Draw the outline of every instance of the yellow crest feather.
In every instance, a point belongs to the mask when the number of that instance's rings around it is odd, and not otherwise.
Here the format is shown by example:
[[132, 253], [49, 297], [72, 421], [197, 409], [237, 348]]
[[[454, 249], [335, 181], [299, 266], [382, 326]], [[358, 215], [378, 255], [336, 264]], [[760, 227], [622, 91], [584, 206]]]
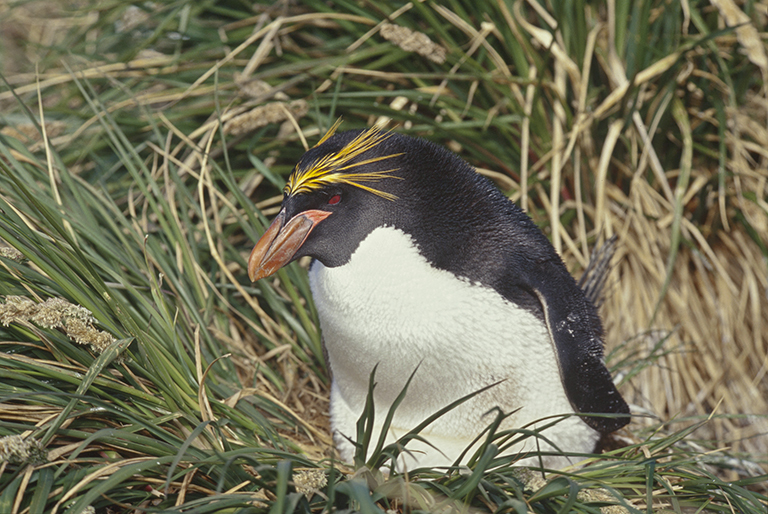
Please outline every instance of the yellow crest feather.
[[[398, 169], [393, 169], [363, 173], [354, 173], [349, 170], [400, 155], [401, 153], [375, 157], [351, 164], [353, 160], [390, 137], [391, 132], [382, 132], [378, 125], [363, 131], [350, 142], [337, 152], [328, 154], [306, 165], [299, 163], [291, 175], [284, 189], [285, 193], [289, 195], [311, 192], [331, 184], [345, 184], [354, 186], [389, 200], [395, 200], [397, 196], [364, 184], [366, 182], [374, 182], [387, 178], [401, 178], [389, 174]], [[315, 147], [326, 141], [333, 135], [340, 124], [340, 118], [320, 140]]]
[[315, 147], [319, 146], [329, 139], [336, 131], [342, 122], [342, 118], [340, 116], [329, 129], [322, 137], [314, 146]]

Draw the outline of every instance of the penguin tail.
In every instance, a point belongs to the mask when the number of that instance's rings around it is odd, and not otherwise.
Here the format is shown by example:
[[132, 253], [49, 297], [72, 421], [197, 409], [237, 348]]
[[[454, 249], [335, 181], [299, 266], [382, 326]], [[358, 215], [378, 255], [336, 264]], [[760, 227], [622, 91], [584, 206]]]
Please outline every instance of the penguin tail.
[[586, 268], [578, 283], [579, 287], [583, 290], [586, 296], [598, 309], [604, 300], [604, 291], [608, 276], [611, 269], [611, 261], [616, 251], [618, 238], [614, 235], [600, 246], [593, 249], [590, 259]]

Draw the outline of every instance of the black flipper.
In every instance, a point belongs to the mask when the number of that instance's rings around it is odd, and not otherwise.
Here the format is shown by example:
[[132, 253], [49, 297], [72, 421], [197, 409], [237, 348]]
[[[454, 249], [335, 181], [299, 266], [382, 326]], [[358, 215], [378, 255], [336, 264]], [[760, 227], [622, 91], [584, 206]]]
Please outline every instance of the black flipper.
[[[585, 292], [571, 279], [562, 276], [560, 280], [540, 280], [532, 284], [544, 311], [547, 325], [556, 349], [564, 388], [571, 403], [578, 412], [584, 414], [613, 414], [617, 417], [583, 417], [584, 421], [592, 428], [602, 433], [612, 432], [629, 423], [629, 408], [614, 385], [612, 378], [603, 361], [602, 327], [595, 308]], [[541, 274], [551, 277], [562, 273], [559, 266], [552, 265], [551, 273]], [[592, 288], [592, 292], [599, 292], [599, 288]]]

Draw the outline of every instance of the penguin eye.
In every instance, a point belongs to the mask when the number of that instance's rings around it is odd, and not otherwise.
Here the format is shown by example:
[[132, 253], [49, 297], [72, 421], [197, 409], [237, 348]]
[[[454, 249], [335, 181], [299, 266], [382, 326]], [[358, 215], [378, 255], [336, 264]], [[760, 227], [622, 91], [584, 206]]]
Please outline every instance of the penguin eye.
[[341, 200], [341, 195], [337, 194], [331, 196], [328, 201], [327, 203], [330, 205], [334, 205], [339, 203]]

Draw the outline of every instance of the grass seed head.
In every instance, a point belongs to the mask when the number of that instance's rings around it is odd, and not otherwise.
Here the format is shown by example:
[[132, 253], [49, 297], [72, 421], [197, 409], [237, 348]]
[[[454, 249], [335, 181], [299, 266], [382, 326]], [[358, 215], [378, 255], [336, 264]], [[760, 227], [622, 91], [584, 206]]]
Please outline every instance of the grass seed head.
[[89, 345], [97, 353], [103, 352], [115, 339], [111, 334], [97, 329], [93, 325], [96, 320], [88, 309], [71, 303], [61, 298], [50, 298], [41, 303], [37, 303], [26, 297], [9, 295], [5, 297], [6, 302], [0, 305], [0, 324], [7, 326], [12, 323], [21, 323], [30, 322], [47, 329], [63, 329], [66, 334], [78, 344]]
[[38, 465], [48, 462], [48, 453], [38, 440], [33, 438], [25, 439], [20, 435], [11, 435], [0, 438], [0, 463], [5, 462], [12, 464], [25, 464]]
[[309, 499], [316, 492], [320, 490], [327, 485], [327, 478], [324, 470], [320, 469], [309, 469], [300, 471], [293, 473], [293, 480], [297, 492], [304, 495]]
[[258, 106], [249, 111], [234, 117], [224, 124], [224, 133], [231, 135], [236, 136], [245, 134], [272, 123], [280, 123], [287, 120], [289, 115], [297, 119], [304, 117], [307, 113], [309, 109], [307, 102], [303, 100], [296, 100], [289, 103], [281, 102], [273, 102], [263, 105]]
[[385, 23], [381, 25], [380, 33], [383, 38], [393, 43], [402, 49], [408, 52], [414, 52], [436, 63], [440, 64], [444, 62], [446, 58], [446, 50], [441, 46], [433, 42], [426, 34], [408, 29], [409, 28], [389, 23]]
[[7, 258], [16, 262], [20, 262], [25, 259], [24, 255], [16, 249], [12, 247], [0, 247], [0, 256]]

